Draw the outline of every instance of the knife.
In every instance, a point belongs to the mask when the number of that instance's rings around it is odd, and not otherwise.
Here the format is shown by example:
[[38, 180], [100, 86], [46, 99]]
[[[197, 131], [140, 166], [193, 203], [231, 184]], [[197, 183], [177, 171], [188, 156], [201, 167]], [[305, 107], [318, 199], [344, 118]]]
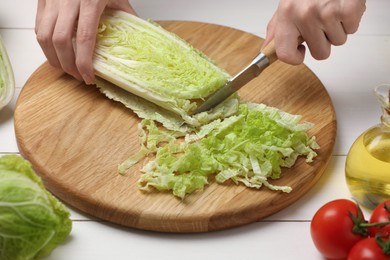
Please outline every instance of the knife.
[[192, 114], [196, 114], [202, 112], [207, 111], [214, 107], [226, 99], [250, 81], [256, 77], [267, 67], [271, 64], [278, 59], [276, 55], [274, 41], [271, 41], [268, 45], [264, 47], [261, 51], [253, 60], [249, 65], [236, 75], [223, 86], [210, 96], [201, 104], [197, 108]]

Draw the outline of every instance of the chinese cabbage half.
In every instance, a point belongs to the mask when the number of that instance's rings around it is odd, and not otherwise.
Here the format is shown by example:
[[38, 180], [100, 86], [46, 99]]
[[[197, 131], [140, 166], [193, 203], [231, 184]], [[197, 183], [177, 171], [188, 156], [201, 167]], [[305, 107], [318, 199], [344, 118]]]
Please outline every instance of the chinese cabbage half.
[[94, 56], [94, 67], [97, 75], [106, 80], [130, 92], [184, 117], [197, 107], [196, 100], [203, 99], [221, 87], [230, 79], [230, 75], [213, 63], [209, 58], [176, 35], [164, 29], [156, 23], [147, 21], [130, 14], [120, 11], [106, 10], [101, 17]]

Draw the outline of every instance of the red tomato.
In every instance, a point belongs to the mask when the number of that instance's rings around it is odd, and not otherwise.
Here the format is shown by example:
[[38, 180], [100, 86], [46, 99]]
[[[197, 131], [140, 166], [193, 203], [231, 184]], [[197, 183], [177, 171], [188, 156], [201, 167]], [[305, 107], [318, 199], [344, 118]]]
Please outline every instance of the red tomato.
[[[369, 221], [369, 223], [385, 222], [390, 222], [390, 200], [389, 200], [379, 204], [373, 211], [371, 217]], [[375, 234], [380, 233], [384, 235], [385, 236], [389, 236], [390, 234], [390, 224], [386, 224], [388, 225], [371, 227], [369, 228], [370, 234], [371, 236], [375, 236]]]
[[362, 240], [356, 243], [349, 252], [347, 260], [388, 260], [390, 259], [390, 255], [387, 255], [383, 252], [381, 247], [379, 246], [374, 237], [370, 237]]
[[358, 219], [357, 222], [364, 222], [364, 216], [357, 204], [352, 201], [345, 199], [340, 199], [329, 202], [320, 208], [313, 217], [311, 224], [311, 233], [312, 239], [317, 249], [321, 254], [329, 259], [344, 259], [347, 257], [350, 250], [357, 242], [365, 238], [365, 236], [356, 233], [352, 230], [356, 224], [351, 217], [350, 213]]

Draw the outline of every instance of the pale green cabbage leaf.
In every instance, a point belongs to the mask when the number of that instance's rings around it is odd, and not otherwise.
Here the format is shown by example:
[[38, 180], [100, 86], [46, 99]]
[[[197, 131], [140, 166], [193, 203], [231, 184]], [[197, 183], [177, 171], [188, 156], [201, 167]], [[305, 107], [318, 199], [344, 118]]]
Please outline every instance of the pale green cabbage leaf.
[[47, 255], [56, 247], [66, 239], [70, 233], [72, 228], [72, 223], [70, 219], [70, 213], [62, 203], [46, 190], [41, 180], [35, 173], [31, 167], [30, 163], [17, 155], [5, 155], [0, 158], [0, 260], [22, 260], [37, 259]]
[[101, 78], [96, 78], [96, 85], [103, 94], [110, 99], [121, 103], [126, 107], [132, 110], [140, 118], [150, 119], [160, 123], [167, 129], [185, 133], [193, 132], [195, 130], [215, 120], [225, 118], [237, 113], [239, 102], [238, 96], [234, 95], [223, 102], [211, 110], [206, 112], [199, 113], [192, 116], [185, 114], [179, 115], [171, 111], [164, 109], [157, 105], [122, 89], [115, 85]]
[[14, 76], [13, 71], [7, 52], [1, 36], [0, 37], [0, 110], [8, 104], [11, 100], [14, 94], [15, 86]]

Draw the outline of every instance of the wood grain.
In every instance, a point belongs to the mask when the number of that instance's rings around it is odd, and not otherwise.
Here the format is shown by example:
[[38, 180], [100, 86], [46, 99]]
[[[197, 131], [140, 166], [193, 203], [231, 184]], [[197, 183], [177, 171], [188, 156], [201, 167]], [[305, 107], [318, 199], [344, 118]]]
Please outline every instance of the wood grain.
[[[315, 135], [321, 147], [313, 164], [306, 164], [302, 157], [292, 169], [283, 169], [283, 177], [272, 184], [289, 185], [294, 189], [290, 194], [270, 191], [265, 188], [257, 190], [234, 184], [219, 185], [212, 183], [203, 190], [180, 200], [167, 193], [154, 192], [144, 193], [137, 189], [136, 182], [140, 175], [141, 163], [132, 168], [131, 173], [124, 176], [117, 174], [117, 165], [139, 148], [137, 124], [140, 120], [130, 111], [120, 104], [107, 99], [93, 86], [87, 86], [45, 63], [34, 72], [24, 86], [18, 99], [15, 114], [15, 128], [17, 141], [21, 154], [30, 161], [35, 169], [42, 177], [47, 188], [66, 203], [93, 216], [118, 224], [141, 229], [166, 232], [204, 232], [225, 229], [257, 221], [286, 207], [299, 199], [314, 185], [323, 173], [330, 159], [336, 136], [336, 118], [332, 103], [326, 90], [319, 80], [305, 65], [290, 66], [277, 61], [257, 78], [241, 89], [239, 93], [245, 99], [277, 107], [290, 113], [303, 115], [303, 119], [314, 123], [315, 127], [309, 131], [309, 135]], [[208, 55], [229, 72], [234, 74], [241, 70], [260, 50], [262, 39], [245, 32], [221, 26], [203, 23], [178, 21], [163, 21], [162, 25], [169, 30], [174, 32]]]

